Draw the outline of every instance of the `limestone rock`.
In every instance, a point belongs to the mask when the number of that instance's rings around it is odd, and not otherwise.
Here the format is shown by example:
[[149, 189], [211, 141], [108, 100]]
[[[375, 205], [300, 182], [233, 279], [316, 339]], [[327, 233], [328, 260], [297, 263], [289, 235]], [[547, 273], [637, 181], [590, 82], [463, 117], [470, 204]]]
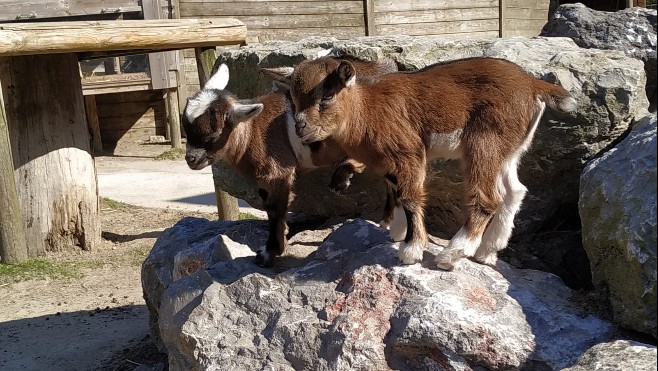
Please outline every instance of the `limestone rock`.
[[[613, 325], [585, 312], [571, 300], [575, 294], [554, 275], [532, 270], [519, 270], [501, 262], [497, 270], [467, 260], [451, 273], [433, 269], [433, 255], [441, 246], [433, 244], [422, 265], [402, 266], [397, 261], [397, 246], [389, 242], [387, 232], [361, 219], [316, 231], [307, 231], [291, 240], [291, 245], [321, 243], [315, 253], [280, 271], [258, 268], [247, 256], [225, 261], [209, 261], [207, 267], [164, 285], [158, 304], [149, 306], [168, 355], [170, 370], [220, 369], [225, 370], [263, 369], [268, 370], [381, 370], [389, 369], [426, 370], [516, 369], [522, 367], [556, 370], [573, 364], [581, 354], [595, 344], [609, 340], [613, 332]], [[215, 239], [212, 234], [221, 229], [228, 234], [235, 233], [218, 222], [187, 219], [165, 234], [183, 239], [182, 232], [204, 235], [207, 241]], [[157, 257], [174, 259], [167, 239], [161, 238], [154, 247], [143, 269], [151, 270]], [[180, 248], [203, 250], [212, 243], [191, 237], [192, 246]], [[163, 285], [144, 282], [145, 290]], [[160, 260], [159, 266], [173, 268], [173, 264]], [[158, 279], [154, 274], [144, 274], [144, 280]], [[154, 295], [145, 291], [145, 298]], [[168, 275], [161, 269], [161, 277]]]
[[652, 371], [657, 369], [657, 351], [655, 346], [624, 340], [618, 340], [613, 342], [597, 344], [580, 357], [577, 363], [573, 366], [563, 369], [563, 371], [589, 371], [593, 370], [602, 371], [624, 371], [628, 370], [641, 371]]
[[608, 287], [616, 320], [624, 327], [647, 333], [656, 338], [656, 234], [656, 180], [657, 174], [656, 113], [636, 123], [629, 135], [612, 149], [589, 163], [582, 173], [579, 204], [582, 223], [583, 243], [591, 263], [594, 282]]
[[657, 10], [638, 7], [629, 8], [614, 12], [595, 11], [582, 4], [576, 4], [566, 4], [559, 6], [549, 21], [542, 29], [541, 36], [562, 37], [569, 37], [578, 45], [584, 48], [590, 48], [616, 50], [622, 51], [628, 56], [643, 60], [647, 76], [646, 93], [651, 105], [650, 111], [655, 111], [658, 97], [656, 93], [657, 29]]

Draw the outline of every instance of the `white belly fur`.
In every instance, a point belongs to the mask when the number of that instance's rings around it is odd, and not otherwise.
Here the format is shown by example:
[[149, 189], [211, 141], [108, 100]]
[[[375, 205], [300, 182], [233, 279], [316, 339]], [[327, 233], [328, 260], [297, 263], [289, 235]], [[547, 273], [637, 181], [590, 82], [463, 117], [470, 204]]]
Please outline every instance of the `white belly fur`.
[[459, 129], [452, 132], [446, 133], [433, 133], [431, 134], [427, 151], [427, 155], [428, 159], [444, 158], [447, 159], [457, 159], [462, 157], [461, 141], [462, 131], [463, 130]]

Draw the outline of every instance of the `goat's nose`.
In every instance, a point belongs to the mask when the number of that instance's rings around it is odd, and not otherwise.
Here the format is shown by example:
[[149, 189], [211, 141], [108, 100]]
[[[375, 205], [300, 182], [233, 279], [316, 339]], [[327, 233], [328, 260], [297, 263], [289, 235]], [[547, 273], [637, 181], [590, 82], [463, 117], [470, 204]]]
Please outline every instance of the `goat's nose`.
[[196, 161], [198, 157], [194, 154], [186, 154], [185, 159], [187, 163], [192, 163]]

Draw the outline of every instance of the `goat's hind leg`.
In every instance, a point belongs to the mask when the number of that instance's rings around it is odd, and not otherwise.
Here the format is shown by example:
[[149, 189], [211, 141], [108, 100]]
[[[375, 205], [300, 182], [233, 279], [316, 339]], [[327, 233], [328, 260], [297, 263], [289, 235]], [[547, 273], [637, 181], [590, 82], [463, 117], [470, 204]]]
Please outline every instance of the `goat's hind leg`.
[[487, 225], [502, 202], [502, 196], [499, 189], [497, 180], [501, 165], [485, 160], [486, 152], [478, 153], [476, 149], [466, 163], [464, 174], [466, 185], [466, 223], [453, 237], [446, 248], [437, 255], [435, 259], [438, 268], [451, 271], [460, 259], [473, 256], [480, 245]]

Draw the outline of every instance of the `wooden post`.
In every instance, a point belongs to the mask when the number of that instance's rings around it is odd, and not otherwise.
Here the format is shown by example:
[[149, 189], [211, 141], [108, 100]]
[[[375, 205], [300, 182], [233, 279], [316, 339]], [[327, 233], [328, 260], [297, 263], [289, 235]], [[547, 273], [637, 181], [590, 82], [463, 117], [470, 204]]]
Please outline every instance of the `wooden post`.
[[364, 0], [364, 6], [365, 36], [375, 36], [376, 34], [374, 16], [374, 0]]
[[84, 97], [85, 101], [85, 108], [88, 125], [92, 138], [92, 153], [99, 153], [103, 152], [103, 147], [101, 135], [100, 131], [100, 127], [96, 102], [94, 95], [89, 95]]
[[167, 119], [168, 133], [169, 139], [173, 148], [182, 148], [181, 133], [180, 115], [178, 99], [178, 91], [177, 87], [172, 89], [168, 89], [167, 92], [166, 98], [168, 115]]
[[[239, 216], [239, 209], [237, 199], [221, 189], [215, 184], [215, 191], [217, 203], [219, 220], [238, 220]], [[216, 60], [216, 52], [214, 47], [206, 47], [202, 48], [195, 48], [195, 53], [200, 85], [202, 88], [210, 77], [212, 69]]]
[[505, 25], [506, 1], [504, 0], [499, 0], [499, 37], [501, 38], [505, 37], [506, 34], [505, 29]]
[[[17, 192], [9, 137], [9, 132], [4, 110], [4, 103], [1, 90], [0, 91], [0, 262], [11, 264], [26, 261], [28, 257], [24, 225]], [[0, 58], [0, 64], [7, 63], [6, 59]]]
[[25, 224], [25, 233], [29, 256], [38, 256], [47, 251], [54, 251], [77, 246], [86, 250], [93, 250], [100, 242], [100, 219], [98, 211], [98, 190], [94, 162], [91, 151], [77, 58], [73, 53], [10, 57], [0, 70], [13, 158], [17, 190]]

